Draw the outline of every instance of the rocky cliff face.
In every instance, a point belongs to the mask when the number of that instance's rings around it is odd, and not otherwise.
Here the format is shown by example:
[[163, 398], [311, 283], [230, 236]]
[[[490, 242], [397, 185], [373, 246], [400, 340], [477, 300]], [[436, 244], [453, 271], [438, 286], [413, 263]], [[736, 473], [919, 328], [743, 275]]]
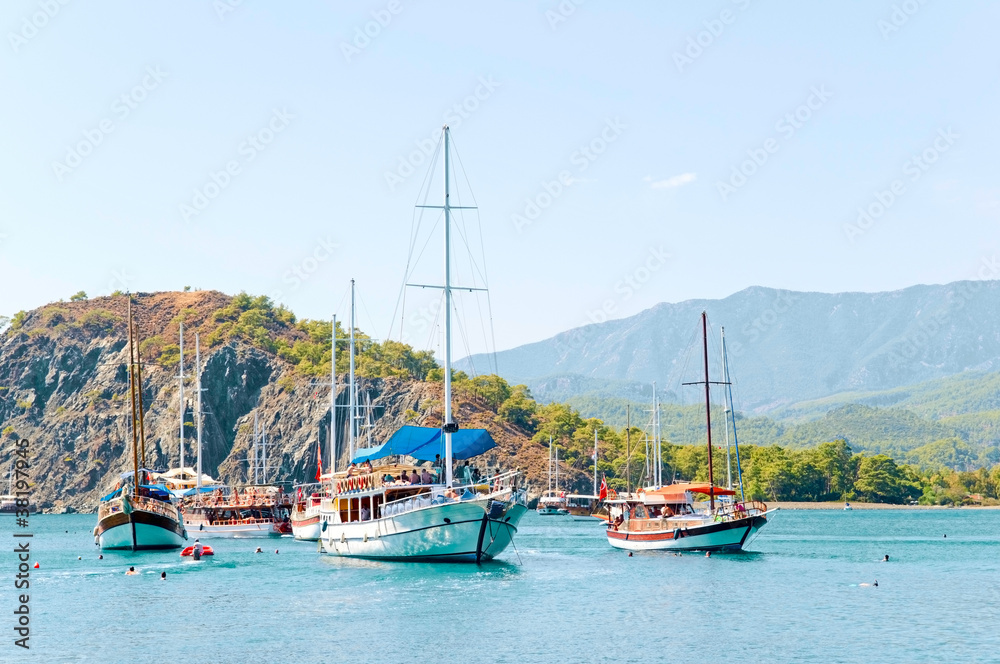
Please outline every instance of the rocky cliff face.
[[[34, 499], [43, 509], [90, 511], [118, 474], [132, 467], [125, 317], [126, 300], [123, 296], [49, 305], [26, 314], [3, 336], [0, 348], [0, 426], [3, 432], [0, 459], [4, 469], [12, 457], [14, 437], [30, 439]], [[315, 476], [318, 449], [329, 464], [330, 384], [301, 375], [282, 358], [238, 339], [208, 347], [202, 334], [203, 470], [233, 484], [247, 480], [255, 414], [268, 437], [271, 481], [290, 483], [309, 481]], [[205, 292], [138, 294], [132, 307], [148, 349], [178, 343], [178, 319], [185, 319], [185, 465], [194, 465], [194, 333], [211, 328], [211, 313], [230, 302], [222, 293]], [[380, 378], [358, 380], [362, 404], [371, 404], [371, 426], [364, 431], [377, 445], [401, 424], [440, 425], [442, 384]], [[161, 366], [144, 355], [143, 380], [147, 466], [161, 470], [178, 465], [180, 415], [178, 366]], [[495, 419], [495, 413], [473, 402], [455, 403], [456, 416], [462, 427], [487, 427], [499, 446], [477, 462], [524, 470], [534, 495], [545, 488], [547, 449], [531, 442], [525, 432]], [[346, 458], [347, 409], [337, 408], [338, 459]], [[590, 479], [573, 469], [562, 467], [559, 475], [584, 490]], [[348, 404], [345, 376], [339, 376], [337, 405]]]

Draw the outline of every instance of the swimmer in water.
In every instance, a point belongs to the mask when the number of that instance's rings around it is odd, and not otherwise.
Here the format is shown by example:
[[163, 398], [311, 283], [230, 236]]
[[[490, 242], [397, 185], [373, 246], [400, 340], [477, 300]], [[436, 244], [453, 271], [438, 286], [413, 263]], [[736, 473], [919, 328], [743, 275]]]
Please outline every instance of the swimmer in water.
[[160, 580], [166, 580], [166, 574], [165, 572], [161, 572]]
[[887, 554], [885, 554], [883, 560], [883, 562], [888, 562], [889, 560], [889, 555]]
[[711, 556], [711, 552], [707, 550], [705, 558], [710, 558]]
[[103, 560], [103, 554], [100, 554], [99, 556], [99, 560]]
[[255, 551], [255, 553], [262, 553], [262, 549], [261, 547], [257, 547]]
[[877, 579], [876, 579], [873, 584], [863, 583], [859, 584], [859, 587], [878, 587], [878, 583]]
[[128, 572], [127, 570], [126, 575], [134, 575], [138, 574], [135, 570], [134, 566], [130, 566]]
[[629, 552], [628, 556], [631, 557], [633, 557], [633, 552]]

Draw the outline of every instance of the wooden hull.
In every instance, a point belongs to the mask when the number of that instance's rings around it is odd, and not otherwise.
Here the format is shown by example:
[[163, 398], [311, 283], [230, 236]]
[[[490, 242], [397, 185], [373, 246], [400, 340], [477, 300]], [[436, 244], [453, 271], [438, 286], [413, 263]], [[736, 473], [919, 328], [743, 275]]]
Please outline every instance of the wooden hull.
[[149, 550], [181, 548], [187, 537], [185, 530], [179, 522], [155, 513], [135, 509], [131, 514], [115, 512], [99, 520], [95, 533], [101, 548], [108, 550]]
[[619, 530], [609, 527], [607, 531], [608, 540], [612, 547], [633, 551], [654, 550], [689, 551], [741, 551], [743, 547], [767, 522], [766, 515], [758, 515], [735, 520], [701, 526], [668, 530], [645, 530], [637, 531]]

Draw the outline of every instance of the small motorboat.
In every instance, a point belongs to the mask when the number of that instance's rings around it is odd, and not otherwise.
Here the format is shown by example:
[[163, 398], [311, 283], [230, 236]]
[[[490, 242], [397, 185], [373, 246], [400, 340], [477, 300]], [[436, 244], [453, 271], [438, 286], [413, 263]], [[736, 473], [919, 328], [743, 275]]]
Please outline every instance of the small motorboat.
[[[180, 556], [183, 557], [192, 557], [194, 554], [194, 546], [188, 546], [181, 551]], [[215, 554], [211, 546], [204, 545], [200, 548], [202, 549], [201, 554], [203, 556], [210, 556]]]

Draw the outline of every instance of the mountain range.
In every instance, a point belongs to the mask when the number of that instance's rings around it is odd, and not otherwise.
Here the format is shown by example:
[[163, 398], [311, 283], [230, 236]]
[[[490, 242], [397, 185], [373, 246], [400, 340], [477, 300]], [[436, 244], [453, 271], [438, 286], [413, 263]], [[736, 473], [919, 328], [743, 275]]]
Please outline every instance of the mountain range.
[[[1000, 331], [994, 323], [1000, 310], [1000, 281], [963, 281], [942, 285], [919, 285], [891, 292], [830, 294], [751, 287], [720, 300], [701, 299], [659, 304], [631, 317], [583, 326], [541, 341], [496, 353], [498, 372], [510, 382], [527, 384], [540, 401], [571, 400], [583, 397], [651, 400], [651, 383], [657, 382], [662, 400], [683, 403], [698, 399], [698, 393], [680, 383], [702, 379], [699, 314], [706, 310], [710, 326], [710, 361], [712, 380], [721, 380], [719, 338], [724, 327], [737, 408], [747, 412], [800, 419], [821, 416], [826, 406], [857, 401], [863, 394], [896, 390], [969, 372], [973, 375], [992, 372], [1000, 365]], [[461, 368], [489, 365], [485, 357], [475, 355], [458, 363]], [[904, 392], [881, 395], [890, 402], [905, 402]]]

